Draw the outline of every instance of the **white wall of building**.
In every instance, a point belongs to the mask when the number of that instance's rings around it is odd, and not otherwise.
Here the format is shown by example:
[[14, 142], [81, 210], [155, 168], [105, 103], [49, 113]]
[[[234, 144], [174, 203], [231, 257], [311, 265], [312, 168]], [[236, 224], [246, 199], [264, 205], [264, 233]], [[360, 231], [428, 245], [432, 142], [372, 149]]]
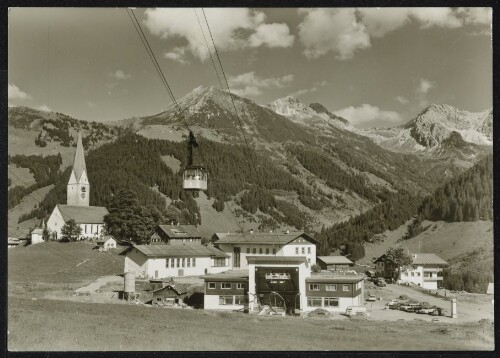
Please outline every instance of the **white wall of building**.
[[67, 205], [89, 206], [90, 189], [90, 185], [88, 181], [87, 175], [85, 171], [81, 174], [80, 180], [77, 182], [74, 171], [72, 171], [69, 181], [67, 185]]
[[[61, 229], [66, 224], [58, 207], [56, 206], [54, 209], [47, 222], [47, 228], [51, 234], [53, 233], [57, 233], [57, 240], [60, 240], [62, 238]], [[81, 223], [80, 226], [81, 230], [81, 234], [78, 240], [85, 240], [96, 239], [100, 236], [104, 229], [104, 224], [88, 223], [89, 224]]]
[[147, 265], [148, 261], [146, 256], [133, 247], [131, 250], [127, 252], [124, 263], [124, 273], [130, 272], [134, 272], [135, 277], [139, 277], [143, 278], [147, 277]]
[[43, 239], [43, 234], [32, 233], [31, 236], [31, 243], [32, 245], [37, 244], [45, 241]]
[[[358, 296], [353, 298], [351, 297], [338, 297], [338, 303], [339, 303], [338, 307], [333, 307], [325, 306], [325, 302], [322, 296], [322, 307], [312, 306], [307, 305], [307, 299], [304, 307], [304, 311], [312, 311], [316, 309], [321, 308], [326, 310], [330, 312], [345, 312], [348, 306], [363, 306], [362, 295], [358, 295]], [[318, 298], [320, 297], [315, 297]]]
[[[442, 271], [442, 268], [429, 268], [428, 270], [423, 266], [416, 266], [414, 269], [403, 271], [400, 274], [398, 282], [401, 283], [408, 283], [417, 285], [427, 289], [438, 289], [438, 281], [441, 281], [443, 279], [436, 279], [438, 276], [438, 272]], [[429, 277], [424, 276], [428, 273]]]
[[[205, 293], [204, 300], [204, 309], [208, 309], [227, 310], [236, 310], [243, 309], [245, 305], [220, 305], [219, 302], [219, 296], [221, 295], [206, 295]], [[233, 303], [234, 301], [234, 296], [233, 298]]]

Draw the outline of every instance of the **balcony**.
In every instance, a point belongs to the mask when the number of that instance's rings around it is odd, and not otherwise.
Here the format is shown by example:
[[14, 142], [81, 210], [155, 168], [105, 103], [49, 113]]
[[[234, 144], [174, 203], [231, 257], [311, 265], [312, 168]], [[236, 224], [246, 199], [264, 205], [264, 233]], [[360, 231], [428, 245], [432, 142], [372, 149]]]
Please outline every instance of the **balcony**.
[[441, 276], [425, 277], [424, 275], [423, 280], [426, 281], [438, 281], [443, 280], [443, 277]]

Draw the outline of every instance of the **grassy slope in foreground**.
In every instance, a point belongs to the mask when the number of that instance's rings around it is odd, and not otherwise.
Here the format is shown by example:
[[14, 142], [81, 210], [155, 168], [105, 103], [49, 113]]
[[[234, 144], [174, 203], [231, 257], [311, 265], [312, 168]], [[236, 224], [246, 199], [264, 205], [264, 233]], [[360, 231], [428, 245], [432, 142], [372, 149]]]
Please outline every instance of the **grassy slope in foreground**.
[[[81, 303], [41, 299], [36, 301], [22, 298], [9, 301], [8, 316], [8, 350], [197, 350], [201, 351], [212, 350], [480, 350], [493, 349], [493, 324], [485, 322], [470, 324], [431, 324], [422, 321], [386, 322], [381, 327], [380, 322], [337, 320], [321, 320], [286, 317], [261, 317], [231, 312], [219, 312], [195, 310], [158, 309], [132, 305]], [[37, 332], [29, 335], [30, 339], [26, 339], [28, 332]]]

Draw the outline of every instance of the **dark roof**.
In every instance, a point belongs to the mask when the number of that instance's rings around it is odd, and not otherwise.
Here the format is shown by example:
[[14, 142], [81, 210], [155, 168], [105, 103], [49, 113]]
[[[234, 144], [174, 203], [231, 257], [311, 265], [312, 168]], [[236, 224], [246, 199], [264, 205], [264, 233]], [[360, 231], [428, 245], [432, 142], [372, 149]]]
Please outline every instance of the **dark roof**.
[[347, 274], [337, 274], [321, 272], [322, 273], [312, 273], [310, 278], [306, 278], [306, 282], [311, 282], [332, 283], [356, 283], [364, 280], [364, 275], [351, 274], [345, 273]]
[[124, 254], [134, 248], [136, 249], [148, 257], [160, 258], [175, 257], [228, 257], [229, 255], [220, 250], [210, 246], [205, 246], [200, 244], [198, 245], [134, 245], [128, 248], [120, 254]]
[[447, 262], [435, 254], [429, 253], [420, 253], [416, 254], [412, 254], [413, 260], [413, 264], [416, 265], [432, 264], [447, 265]]
[[270, 255], [264, 256], [248, 256], [247, 254], [246, 258], [249, 264], [253, 264], [254, 263], [258, 264], [291, 263], [300, 263], [307, 262], [307, 258], [304, 256], [268, 256]]
[[285, 245], [291, 242], [297, 238], [301, 237], [316, 245], [318, 242], [304, 232], [291, 232], [289, 233], [215, 233], [214, 235], [217, 240], [213, 243], [217, 244], [221, 243], [226, 244], [258, 244], [281, 245]]
[[193, 225], [158, 225], [158, 228], [171, 238], [184, 238], [201, 237], [201, 235], [197, 228]]
[[248, 280], [249, 274], [248, 270], [232, 270], [217, 274], [211, 274], [203, 276], [201, 277], [206, 281], [235, 281], [239, 282]]
[[171, 288], [177, 292], [177, 294], [181, 295], [185, 293], [187, 293], [187, 286], [181, 283], [175, 282], [167, 282], [169, 283], [165, 283], [165, 284], [163, 287], [153, 291], [153, 293], [156, 293], [160, 291], [164, 290], [168, 288]]
[[320, 260], [326, 264], [353, 264], [353, 262], [345, 257], [346, 256], [318, 256], [317, 259]]
[[108, 214], [108, 210], [104, 207], [92, 206], [80, 206], [66, 205], [58, 204], [57, 206], [65, 222], [66, 222], [72, 219], [77, 223], [88, 224], [100, 224], [104, 223], [104, 216]]

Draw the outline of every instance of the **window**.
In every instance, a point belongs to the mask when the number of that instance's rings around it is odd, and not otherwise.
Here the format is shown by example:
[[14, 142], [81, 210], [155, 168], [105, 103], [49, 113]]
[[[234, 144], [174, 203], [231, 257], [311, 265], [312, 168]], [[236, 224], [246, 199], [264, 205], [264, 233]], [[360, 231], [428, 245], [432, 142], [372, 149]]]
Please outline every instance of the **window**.
[[350, 289], [350, 285], [343, 285], [343, 291], [349, 291]]
[[215, 289], [216, 287], [216, 283], [214, 282], [208, 282], [208, 289]]
[[329, 291], [337, 291], [337, 286], [336, 284], [332, 284], [330, 285], [326, 285], [326, 290]]
[[255, 254], [256, 254], [256, 248], [252, 248], [252, 253]]
[[84, 186], [81, 187], [81, 192], [84, 192], [82, 193], [86, 192], [86, 187]]
[[219, 296], [219, 305], [232, 305], [233, 303], [233, 296]]
[[87, 233], [87, 224], [85, 224], [85, 233]]
[[421, 275], [421, 273], [419, 272], [417, 272], [417, 276], [420, 277]]
[[320, 287], [320, 285], [318, 284], [309, 284], [309, 290], [314, 291], [319, 291]]
[[168, 257], [166, 260], [166, 268], [169, 268], [170, 260]]
[[161, 302], [162, 298], [161, 297], [157, 297], [156, 300], [157, 302]]
[[433, 277], [428, 275], [430, 274], [428, 272], [424, 272], [424, 277], [429, 277]]
[[301, 250], [301, 254], [305, 254], [305, 247], [302, 247]]
[[339, 306], [339, 302], [338, 298], [331, 298], [325, 297], [324, 300], [324, 306], [327, 307], [337, 307]]
[[227, 282], [222, 282], [221, 284], [221, 288], [224, 289], [231, 289], [231, 283]]
[[195, 267], [196, 265], [196, 259], [194, 258], [192, 258], [192, 267]]
[[311, 307], [321, 307], [322, 305], [322, 298], [308, 298], [307, 301], [308, 306]]
[[247, 286], [246, 285], [245, 283], [237, 283], [237, 289], [243, 289]]
[[226, 265], [226, 259], [224, 258], [214, 258], [213, 261], [213, 267], [225, 267]]
[[250, 250], [249, 246], [246, 250], [246, 253], [249, 254], [250, 254]]
[[262, 254], [263, 253], [263, 249], [261, 248], [259, 248], [259, 254]]
[[238, 295], [234, 296], [234, 304], [237, 305], [243, 305], [244, 303], [244, 296], [242, 295]]
[[183, 257], [181, 260], [181, 266], [184, 267], [185, 267], [185, 260]]
[[187, 260], [187, 267], [190, 267], [191, 265], [191, 259], [189, 258], [185, 259]]
[[269, 248], [266, 248], [266, 254], [269, 254]]
[[277, 249], [273, 248], [273, 254], [276, 254], [276, 250]]
[[299, 249], [297, 246], [295, 249], [295, 254], [298, 255], [299, 253]]
[[411, 272], [411, 276], [414, 277], [414, 272]]
[[311, 254], [311, 247], [308, 247], [308, 254]]
[[180, 258], [177, 258], [177, 267], [181, 267], [180, 264], [181, 260], [180, 262]]

